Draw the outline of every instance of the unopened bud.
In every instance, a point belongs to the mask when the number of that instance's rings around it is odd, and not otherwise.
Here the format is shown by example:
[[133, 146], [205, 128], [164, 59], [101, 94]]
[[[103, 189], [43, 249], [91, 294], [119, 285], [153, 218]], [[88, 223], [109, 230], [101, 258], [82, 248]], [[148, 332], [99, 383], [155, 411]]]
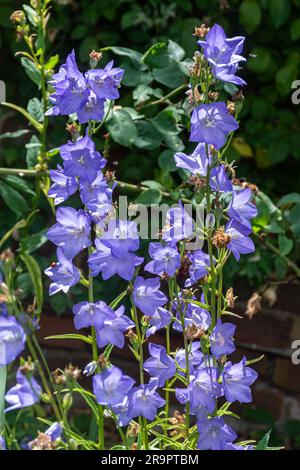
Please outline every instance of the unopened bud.
[[64, 396], [62, 404], [64, 409], [64, 410], [69, 411], [72, 406], [73, 402], [73, 398], [71, 393], [66, 393]]
[[10, 16], [10, 21], [15, 24], [25, 24], [26, 22], [26, 17], [24, 11], [20, 10], [16, 10], [18, 11], [14, 11]]
[[97, 52], [94, 50], [89, 54], [90, 62], [90, 66], [91, 68], [95, 68], [102, 57], [102, 53], [101, 52]]

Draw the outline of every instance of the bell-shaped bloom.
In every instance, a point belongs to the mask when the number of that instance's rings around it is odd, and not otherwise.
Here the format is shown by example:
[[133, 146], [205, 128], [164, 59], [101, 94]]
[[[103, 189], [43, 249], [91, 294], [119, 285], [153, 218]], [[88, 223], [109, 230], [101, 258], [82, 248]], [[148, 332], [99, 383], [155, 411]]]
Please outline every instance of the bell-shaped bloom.
[[120, 258], [113, 255], [111, 248], [103, 244], [101, 240], [97, 239], [95, 240], [96, 250], [89, 256], [88, 263], [93, 276], [97, 276], [101, 272], [103, 280], [106, 280], [116, 274], [128, 281], [132, 280], [136, 266], [140, 265], [143, 261], [143, 258], [136, 256], [135, 253], [128, 252], [124, 257]]
[[60, 147], [60, 152], [61, 156], [64, 161], [64, 172], [66, 176], [84, 178], [92, 181], [96, 178], [99, 171], [105, 166], [107, 162], [95, 148], [95, 144], [88, 134], [78, 139], [74, 142], [70, 141], [66, 144]]
[[118, 425], [122, 427], [127, 426], [130, 422], [132, 418], [128, 415], [128, 411], [129, 401], [128, 396], [125, 396], [122, 402], [123, 403], [117, 404], [119, 405], [112, 406], [112, 411], [116, 414]]
[[252, 401], [252, 398], [250, 386], [254, 383], [258, 376], [257, 372], [251, 368], [246, 366], [246, 358], [244, 357], [239, 363], [233, 364], [230, 362], [226, 364], [223, 370], [222, 377], [222, 381], [224, 389], [226, 400], [229, 402], [239, 401], [241, 403], [248, 403]]
[[230, 115], [224, 102], [217, 102], [219, 103], [205, 104], [199, 106], [194, 109], [191, 118], [191, 131], [190, 140], [196, 142], [202, 142], [213, 145], [218, 151], [225, 143], [227, 134], [239, 128], [237, 121]]
[[99, 99], [108, 99], [113, 100], [119, 98], [119, 93], [118, 89], [124, 73], [124, 70], [120, 68], [113, 68], [113, 60], [106, 65], [104, 69], [93, 69], [88, 71], [85, 76], [90, 87]]
[[81, 124], [87, 123], [89, 121], [102, 121], [104, 114], [104, 105], [105, 99], [99, 99], [93, 91], [89, 89], [89, 93], [86, 99], [80, 106], [77, 110], [77, 118]]
[[45, 274], [50, 278], [51, 282], [49, 290], [49, 295], [53, 295], [61, 291], [67, 293], [70, 288], [78, 283], [80, 279], [80, 272], [73, 264], [70, 260], [66, 258], [61, 248], [57, 248], [57, 253], [58, 263], [53, 263], [50, 267], [45, 270]]
[[153, 242], [149, 244], [149, 254], [153, 260], [146, 265], [144, 269], [152, 274], [161, 275], [164, 273], [171, 277], [175, 274], [177, 270], [180, 266], [180, 255], [176, 246], [171, 244], [163, 245], [161, 243]]
[[5, 317], [0, 315], [0, 367], [6, 366], [15, 360], [21, 353], [25, 347], [26, 335], [23, 328], [14, 316], [9, 316]]
[[79, 70], [76, 63], [75, 53], [74, 50], [67, 56], [66, 63], [61, 66], [58, 73], [54, 74], [49, 82], [56, 91], [50, 95], [50, 102], [52, 103], [53, 107], [46, 112], [46, 115], [68, 115], [74, 113], [87, 99], [89, 95], [89, 91], [83, 74]]
[[203, 143], [199, 143], [191, 155], [187, 155], [182, 152], [177, 152], [174, 156], [176, 167], [185, 169], [191, 172], [195, 176], [201, 176], [205, 177], [207, 174], [207, 169], [210, 163], [210, 158], [208, 158], [206, 145]]
[[50, 437], [51, 437], [52, 441], [55, 441], [60, 438], [62, 434], [63, 428], [62, 424], [58, 422], [54, 422], [45, 432], [46, 435]]
[[78, 184], [75, 177], [70, 177], [65, 175], [62, 167], [58, 166], [57, 170], [50, 170], [50, 177], [53, 182], [48, 192], [48, 197], [54, 198], [54, 204], [57, 205], [67, 200], [70, 196], [76, 192], [78, 188]]
[[189, 253], [188, 257], [191, 264], [189, 268], [189, 277], [185, 283], [185, 287], [189, 287], [196, 283], [199, 280], [208, 275], [210, 262], [209, 259], [209, 255], [204, 252], [200, 249]]
[[255, 246], [252, 240], [248, 236], [250, 233], [251, 229], [239, 223], [234, 219], [230, 219], [225, 228], [225, 233], [231, 238], [227, 246], [228, 250], [231, 251], [237, 261], [240, 259], [240, 254], [247, 254], [251, 253], [255, 251]]
[[124, 333], [130, 328], [134, 327], [134, 322], [125, 315], [124, 314], [124, 307], [122, 306], [115, 311], [111, 311], [105, 318], [103, 326], [100, 328], [96, 328], [96, 336], [98, 347], [101, 348], [109, 344], [114, 345], [121, 349], [124, 347]]
[[169, 243], [176, 242], [183, 239], [188, 239], [192, 237], [194, 233], [194, 222], [191, 216], [187, 212], [181, 202], [179, 200], [178, 207], [173, 207], [167, 211], [166, 217], [166, 221], [162, 231], [162, 238], [164, 241]]
[[155, 313], [150, 317], [149, 318], [149, 327], [146, 332], [146, 336], [147, 338], [166, 326], [170, 325], [170, 324], [172, 320], [172, 315], [169, 311], [162, 307], [158, 307], [155, 311]]
[[166, 352], [166, 348], [162, 346], [153, 343], [149, 343], [149, 353], [151, 357], [147, 359], [144, 363], [144, 370], [153, 378], [157, 379], [157, 386], [162, 387], [164, 386], [166, 381], [174, 376], [176, 372], [176, 366], [174, 361]]
[[198, 44], [202, 47], [204, 55], [211, 65], [212, 73], [218, 79], [227, 82], [235, 83], [237, 85], [241, 85], [245, 84], [245, 81], [235, 75], [238, 69], [238, 63], [247, 60], [242, 56], [240, 55], [242, 51], [245, 37], [239, 36], [231, 38], [227, 38], [223, 29], [220, 25], [216, 24], [209, 31], [204, 40], [199, 40]]
[[139, 239], [138, 230], [137, 226], [135, 222], [126, 220], [118, 219], [114, 218], [109, 221], [107, 229], [101, 237], [101, 243], [111, 249], [111, 254], [119, 258], [126, 256], [128, 252], [132, 252], [138, 250], [139, 246]]
[[251, 201], [252, 196], [252, 192], [250, 188], [246, 188], [239, 191], [234, 191], [229, 205], [227, 211], [229, 217], [236, 220], [239, 224], [244, 225], [251, 230], [251, 224], [249, 220], [255, 217], [258, 212], [256, 207]]
[[110, 203], [112, 201], [112, 197], [113, 187], [111, 188], [108, 187], [107, 181], [104, 177], [102, 171], [98, 171], [96, 178], [90, 181], [89, 179], [84, 179], [80, 181], [80, 197], [82, 202], [88, 210], [95, 210], [96, 204], [103, 201], [101, 197], [105, 193]]
[[212, 331], [210, 338], [210, 345], [211, 351], [214, 356], [218, 358], [222, 356], [222, 355], [226, 355], [232, 353], [235, 349], [234, 341], [233, 337], [237, 326], [230, 323], [222, 323], [220, 319], [218, 319], [216, 325]]
[[[211, 324], [211, 317], [209, 312], [198, 305], [192, 303], [188, 303], [186, 307], [181, 310], [184, 311], [184, 327], [186, 328], [193, 325], [199, 329], [205, 331], [207, 331]], [[182, 324], [181, 320], [180, 311], [176, 310], [175, 319], [173, 326], [174, 330], [182, 332]], [[205, 299], [201, 299], [202, 302]]]
[[[189, 371], [190, 375], [192, 375], [194, 371], [194, 369], [200, 365], [202, 363], [203, 359], [203, 354], [201, 351], [201, 345], [200, 341], [193, 341], [190, 348], [188, 358]], [[180, 368], [186, 370], [186, 354], [185, 349], [178, 349], [175, 356], [175, 360]]]
[[154, 420], [157, 413], [157, 410], [165, 404], [165, 400], [156, 392], [157, 386], [156, 380], [151, 380], [149, 384], [144, 384], [134, 388], [129, 395], [128, 416], [134, 418], [138, 416], [142, 416], [151, 421]]
[[213, 191], [220, 192], [231, 192], [233, 189], [233, 187], [228, 175], [228, 174], [223, 164], [216, 166], [212, 168], [210, 175], [210, 186]]
[[214, 418], [198, 420], [197, 425], [199, 436], [197, 447], [200, 450], [225, 450], [229, 444], [231, 444], [237, 437], [237, 433], [229, 427], [221, 417], [214, 417]]
[[74, 320], [75, 327], [78, 331], [78, 329], [85, 328], [93, 326], [96, 328], [101, 328], [107, 315], [113, 313], [113, 310], [107, 306], [105, 302], [101, 301], [94, 303], [83, 301], [73, 306]]
[[50, 241], [61, 248], [66, 258], [71, 259], [84, 249], [91, 245], [90, 233], [91, 229], [91, 222], [90, 217], [86, 211], [82, 210], [77, 210], [71, 207], [60, 207], [56, 212], [57, 223], [48, 230], [47, 235]]
[[19, 369], [16, 376], [17, 384], [7, 391], [5, 399], [10, 406], [6, 408], [5, 412], [26, 407], [31, 406], [38, 402], [41, 394], [42, 393], [42, 389], [34, 378], [25, 376]]
[[112, 406], [120, 404], [123, 402], [124, 398], [132, 388], [135, 382], [133, 379], [123, 373], [118, 367], [112, 366], [98, 374], [93, 377], [93, 391], [96, 397], [97, 402], [102, 405], [108, 406]]
[[133, 288], [133, 301], [136, 307], [140, 309], [144, 314], [150, 316], [154, 315], [156, 308], [164, 306], [168, 300], [166, 296], [160, 290], [160, 282], [159, 278], [145, 279], [139, 275], [135, 280]]

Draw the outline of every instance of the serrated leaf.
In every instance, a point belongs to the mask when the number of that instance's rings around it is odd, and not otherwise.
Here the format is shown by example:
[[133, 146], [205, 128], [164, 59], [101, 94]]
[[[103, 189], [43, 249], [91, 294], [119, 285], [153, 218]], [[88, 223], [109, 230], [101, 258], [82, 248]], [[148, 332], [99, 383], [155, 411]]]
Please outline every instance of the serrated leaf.
[[48, 239], [46, 235], [47, 229], [44, 229], [38, 233], [32, 235], [23, 240], [22, 247], [23, 252], [31, 253], [37, 250], [42, 246], [48, 241]]
[[31, 7], [29, 5], [23, 4], [22, 7], [25, 12], [27, 17], [29, 21], [33, 26], [37, 26], [39, 19], [37, 12]]
[[41, 144], [37, 136], [33, 135], [31, 138], [30, 142], [25, 146], [27, 150], [26, 155], [26, 160], [27, 166], [29, 169], [34, 168], [37, 163], [37, 159], [41, 145]]
[[0, 135], [0, 140], [5, 139], [11, 139], [18, 138], [31, 132], [31, 131], [27, 129], [24, 129], [13, 132], [7, 132]]
[[37, 308], [37, 312], [40, 316], [42, 310], [43, 302], [43, 291], [42, 276], [41, 272], [40, 267], [35, 259], [30, 255], [26, 253], [22, 253], [20, 256], [26, 267], [31, 277], [34, 289], [36, 300]]
[[43, 107], [42, 103], [38, 98], [34, 97], [35, 98], [30, 99], [27, 106], [27, 110], [31, 116], [39, 122], [43, 122], [44, 118]]
[[17, 176], [13, 175], [9, 175], [5, 177], [5, 179], [6, 183], [10, 186], [17, 190], [33, 196], [35, 196], [35, 192], [32, 188], [30, 184], [23, 179]]
[[150, 189], [141, 193], [136, 200], [136, 202], [142, 204], [147, 205], [158, 204], [161, 202], [162, 196], [161, 192], [159, 190], [155, 189]]

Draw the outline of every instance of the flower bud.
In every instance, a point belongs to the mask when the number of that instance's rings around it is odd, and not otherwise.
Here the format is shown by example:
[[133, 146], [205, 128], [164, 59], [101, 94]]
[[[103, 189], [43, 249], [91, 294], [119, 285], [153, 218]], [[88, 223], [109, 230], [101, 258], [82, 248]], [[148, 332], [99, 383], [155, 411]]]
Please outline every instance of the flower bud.
[[205, 224], [207, 230], [209, 230], [213, 228], [215, 224], [215, 217], [213, 213], [209, 213], [211, 214], [207, 214]]
[[26, 22], [26, 17], [24, 11], [20, 10], [16, 10], [18, 11], [14, 11], [10, 16], [10, 21], [15, 24], [25, 24]]
[[71, 393], [66, 393], [64, 396], [62, 404], [64, 409], [64, 410], [69, 411], [72, 406], [73, 402], [73, 398]]
[[101, 52], [97, 52], [94, 50], [93, 49], [89, 55], [90, 61], [90, 66], [92, 69], [97, 67], [95, 66], [97, 66], [99, 61], [100, 61], [102, 57], [102, 53]]

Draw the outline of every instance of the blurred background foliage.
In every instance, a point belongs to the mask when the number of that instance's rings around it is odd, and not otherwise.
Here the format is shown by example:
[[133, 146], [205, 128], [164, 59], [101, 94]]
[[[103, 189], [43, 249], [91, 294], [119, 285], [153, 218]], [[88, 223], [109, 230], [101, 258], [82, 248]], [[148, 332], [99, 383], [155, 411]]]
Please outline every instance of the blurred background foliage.
[[[176, 106], [159, 116], [160, 108], [146, 111], [147, 123], [133, 112], [146, 100], [157, 100], [187, 80], [182, 70], [187, 58], [191, 59], [196, 48], [196, 40], [193, 35], [194, 27], [204, 23], [211, 25], [217, 22], [223, 26], [229, 36], [246, 35], [245, 54], [249, 59], [242, 73], [249, 85], [244, 89], [245, 99], [240, 118], [241, 126], [228, 151], [227, 158], [238, 163], [238, 177], [254, 183], [269, 196], [257, 201], [260, 211], [257, 225], [264, 228], [283, 254], [299, 260], [300, 220], [299, 170], [300, 148], [299, 116], [300, 108], [292, 103], [292, 83], [299, 77], [300, 59], [300, 0], [149, 0], [145, 1], [115, 0], [54, 0], [48, 31], [48, 49], [52, 56], [59, 55], [61, 64], [73, 47], [76, 51], [81, 70], [88, 68], [90, 50], [114, 46], [111, 54], [105, 54], [104, 61], [112, 58], [126, 71], [119, 104], [127, 108], [108, 121], [106, 128], [111, 133], [110, 152], [116, 164], [117, 177], [127, 182], [137, 183], [150, 180], [148, 196], [155, 203], [161, 188], [170, 192], [185, 175], [174, 167], [173, 154], [184, 147], [181, 131], [186, 122], [184, 113]], [[15, 28], [9, 20], [12, 11], [22, 7], [22, 1], [0, 0], [1, 52], [0, 61], [1, 79], [7, 84], [7, 100], [25, 107], [39, 120], [39, 102], [31, 99], [39, 95], [34, 81], [27, 76], [14, 54], [22, 47], [16, 39]], [[36, 159], [38, 146], [37, 136], [23, 135], [12, 143], [3, 133], [24, 128], [24, 120], [14, 112], [0, 108], [0, 160], [3, 167], [33, 167]], [[289, 268], [274, 252], [264, 251], [261, 257], [259, 250], [253, 258], [245, 257], [239, 266], [233, 260], [228, 264], [229, 283], [237, 273], [246, 276], [251, 283], [260, 287], [270, 275], [283, 280]], [[1, 198], [12, 201], [0, 223], [1, 234], [14, 224], [21, 207], [26, 213], [26, 198], [33, 198], [34, 184], [29, 181], [21, 187], [17, 180], [6, 178]], [[117, 47], [122, 46], [144, 53], [154, 44], [169, 39], [178, 43], [173, 52], [167, 51], [171, 59], [171, 65], [164, 51], [158, 53], [159, 66], [149, 58], [148, 64], [140, 65], [141, 55], [125, 54]], [[40, 198], [40, 213], [36, 215], [30, 231], [34, 234], [33, 246], [36, 251], [45, 241], [45, 227], [50, 225], [46, 199]], [[48, 148], [55, 148], [67, 139], [63, 117], [50, 121]], [[57, 296], [52, 302], [55, 310], [61, 313], [66, 309]], [[41, 257], [41, 268], [46, 267], [47, 260]], [[25, 272], [22, 279], [24, 286], [29, 279]], [[123, 133], [118, 134], [118, 124], [123, 124]], [[279, 209], [272, 204], [271, 199], [279, 203]], [[145, 196], [141, 196], [140, 202], [145, 202]], [[130, 136], [136, 141], [131, 145]]]

